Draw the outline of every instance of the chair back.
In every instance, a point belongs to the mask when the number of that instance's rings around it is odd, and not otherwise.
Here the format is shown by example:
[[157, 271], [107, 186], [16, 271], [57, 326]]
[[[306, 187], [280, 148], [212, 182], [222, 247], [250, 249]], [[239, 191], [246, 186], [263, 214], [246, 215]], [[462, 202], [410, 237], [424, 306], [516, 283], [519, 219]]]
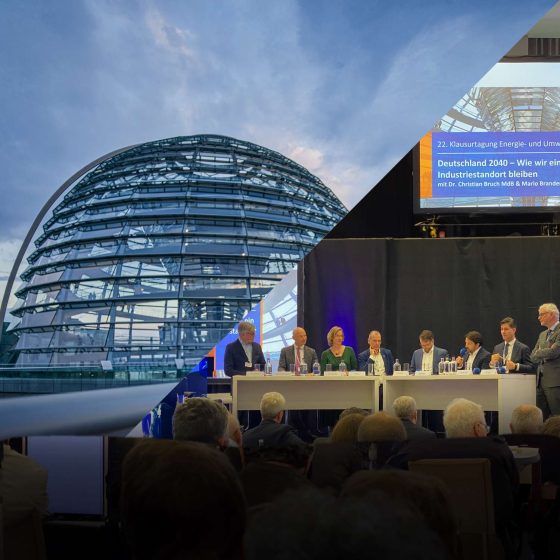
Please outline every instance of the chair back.
[[437, 477], [445, 483], [449, 490], [450, 500], [457, 523], [463, 559], [503, 558], [503, 550], [496, 538], [492, 482], [490, 460], [483, 458], [470, 458], [468, 459], [431, 459], [412, 461], [408, 464], [409, 470]]
[[538, 448], [541, 461], [541, 476], [542, 482], [552, 482], [556, 484], [560, 484], [560, 438], [545, 434], [507, 434], [503, 436], [509, 446], [517, 446]]

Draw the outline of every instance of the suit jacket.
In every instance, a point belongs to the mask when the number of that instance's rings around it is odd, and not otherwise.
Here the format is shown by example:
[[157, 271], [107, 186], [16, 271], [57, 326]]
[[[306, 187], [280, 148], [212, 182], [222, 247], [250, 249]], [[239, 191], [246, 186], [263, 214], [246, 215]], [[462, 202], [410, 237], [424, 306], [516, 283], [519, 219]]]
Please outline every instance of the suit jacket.
[[[485, 369], [489, 369], [490, 365], [489, 367], [491, 357], [491, 353], [484, 348], [480, 347], [476, 356], [472, 364], [472, 369], [478, 368], [481, 370]], [[469, 356], [465, 353], [464, 361], [462, 369], [464, 369]]]
[[[437, 374], [439, 372], [438, 365], [441, 359], [449, 355], [448, 350], [434, 346], [433, 351], [433, 373]], [[420, 349], [415, 350], [412, 357], [410, 365], [411, 369], [414, 368], [415, 371], [422, 371], [422, 366], [423, 354], [424, 352], [422, 348], [418, 348]]]
[[401, 422], [402, 422], [407, 434], [407, 440], [432, 439], [436, 439], [436, 434], [432, 431], [417, 425], [407, 418], [401, 418]]
[[554, 330], [548, 341], [546, 339], [546, 331], [541, 332], [530, 357], [531, 361], [538, 365], [537, 374], [537, 384], [540, 381], [542, 387], [547, 388], [560, 386], [560, 324]]
[[[511, 354], [511, 360], [515, 363], [519, 363], [519, 373], [530, 373], [535, 371], [536, 367], [531, 360], [530, 357], [531, 352], [529, 347], [517, 340], [515, 340]], [[505, 346], [505, 342], [502, 342], [494, 347], [493, 353], [497, 353], [503, 356]]]
[[[295, 344], [281, 349], [278, 367], [279, 371], [289, 371], [290, 364], [295, 364]], [[318, 363], [318, 357], [316, 352], [314, 349], [304, 345], [303, 348], [303, 353], [304, 361], [307, 365], [309, 373], [312, 371], [313, 364], [316, 360]]]
[[[246, 367], [245, 364], [248, 360], [247, 356], [239, 339], [227, 345], [225, 350], [224, 361], [224, 368], [226, 376], [241, 375], [245, 375], [247, 371], [251, 371], [253, 367]], [[260, 344], [253, 342], [252, 345], [252, 366], [259, 363], [264, 369], [265, 359]]]
[[[384, 362], [385, 370], [386, 375], [393, 375], [393, 369], [394, 359], [390, 350], [385, 348], [380, 348], [380, 353]], [[368, 363], [372, 363], [372, 360], [370, 358], [370, 348], [362, 352], [358, 356], [358, 370], [367, 371], [367, 367]]]
[[275, 448], [293, 446], [304, 446], [305, 444], [297, 435], [295, 429], [288, 424], [280, 424], [271, 419], [263, 419], [261, 423], [254, 428], [248, 430], [243, 433], [243, 447], [249, 449], [254, 449]]

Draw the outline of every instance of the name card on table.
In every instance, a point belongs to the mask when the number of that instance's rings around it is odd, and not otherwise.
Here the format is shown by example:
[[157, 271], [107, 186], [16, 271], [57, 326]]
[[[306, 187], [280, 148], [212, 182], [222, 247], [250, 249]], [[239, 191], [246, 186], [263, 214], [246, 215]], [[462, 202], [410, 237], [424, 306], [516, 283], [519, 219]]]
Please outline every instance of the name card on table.
[[349, 376], [354, 377], [364, 377], [366, 376], [366, 372], [364, 371], [350, 371], [349, 374]]
[[414, 375], [417, 376], [430, 376], [434, 373], [431, 371], [416, 371]]
[[346, 376], [346, 374], [338, 371], [325, 371], [324, 374], [324, 376], [331, 376], [335, 377]]
[[247, 371], [246, 374], [247, 377], [263, 377], [265, 376], [264, 372], [258, 371]]
[[398, 372], [393, 372], [393, 376], [398, 377], [403, 376], [401, 377], [407, 376], [407, 377], [409, 376], [409, 372], [407, 371], [396, 371]]
[[459, 370], [456, 372], [451, 373], [451, 375], [468, 376], [472, 376], [473, 374], [472, 370]]
[[496, 375], [497, 373], [496, 369], [494, 368], [492, 369], [485, 369], [481, 370], [480, 375]]

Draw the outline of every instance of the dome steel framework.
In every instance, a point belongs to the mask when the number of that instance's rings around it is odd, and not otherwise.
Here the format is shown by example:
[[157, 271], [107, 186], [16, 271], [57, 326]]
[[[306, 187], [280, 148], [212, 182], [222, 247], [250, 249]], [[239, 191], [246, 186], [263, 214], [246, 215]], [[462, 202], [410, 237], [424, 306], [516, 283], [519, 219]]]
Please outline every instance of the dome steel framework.
[[20, 300], [11, 313], [19, 319], [10, 329], [18, 335], [18, 365], [93, 364], [105, 359], [121, 365], [149, 361], [167, 363], [182, 357], [187, 365], [194, 365], [319, 242], [326, 233], [348, 213], [346, 208], [327, 186], [301, 166], [278, 153], [250, 143], [223, 136], [199, 135], [167, 139], [138, 145], [98, 164], [70, 189], [46, 221], [21, 278], [24, 284], [15, 293]]

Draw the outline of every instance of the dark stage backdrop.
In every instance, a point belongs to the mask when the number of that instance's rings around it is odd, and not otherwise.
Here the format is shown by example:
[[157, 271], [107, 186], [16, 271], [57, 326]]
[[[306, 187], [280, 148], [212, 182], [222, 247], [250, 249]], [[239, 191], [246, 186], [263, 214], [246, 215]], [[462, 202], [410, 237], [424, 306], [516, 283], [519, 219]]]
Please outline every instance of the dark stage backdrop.
[[437, 346], [445, 348], [454, 356], [464, 345], [464, 334], [470, 330], [479, 330], [489, 351], [500, 341], [499, 320], [508, 315], [517, 320], [517, 338], [532, 348], [542, 328], [537, 321], [538, 306], [545, 302], [560, 303], [560, 239], [552, 237], [508, 238], [400, 239], [354, 239], [324, 240], [307, 256], [299, 267], [298, 290], [298, 321], [308, 332], [308, 344], [320, 352], [327, 348], [326, 334], [333, 325], [340, 325], [345, 331], [345, 344], [352, 346], [357, 353], [367, 348], [367, 337], [370, 330], [380, 330], [383, 338], [382, 345], [391, 349], [401, 362], [409, 362], [413, 351], [419, 347], [418, 335], [423, 328], [434, 331]]

